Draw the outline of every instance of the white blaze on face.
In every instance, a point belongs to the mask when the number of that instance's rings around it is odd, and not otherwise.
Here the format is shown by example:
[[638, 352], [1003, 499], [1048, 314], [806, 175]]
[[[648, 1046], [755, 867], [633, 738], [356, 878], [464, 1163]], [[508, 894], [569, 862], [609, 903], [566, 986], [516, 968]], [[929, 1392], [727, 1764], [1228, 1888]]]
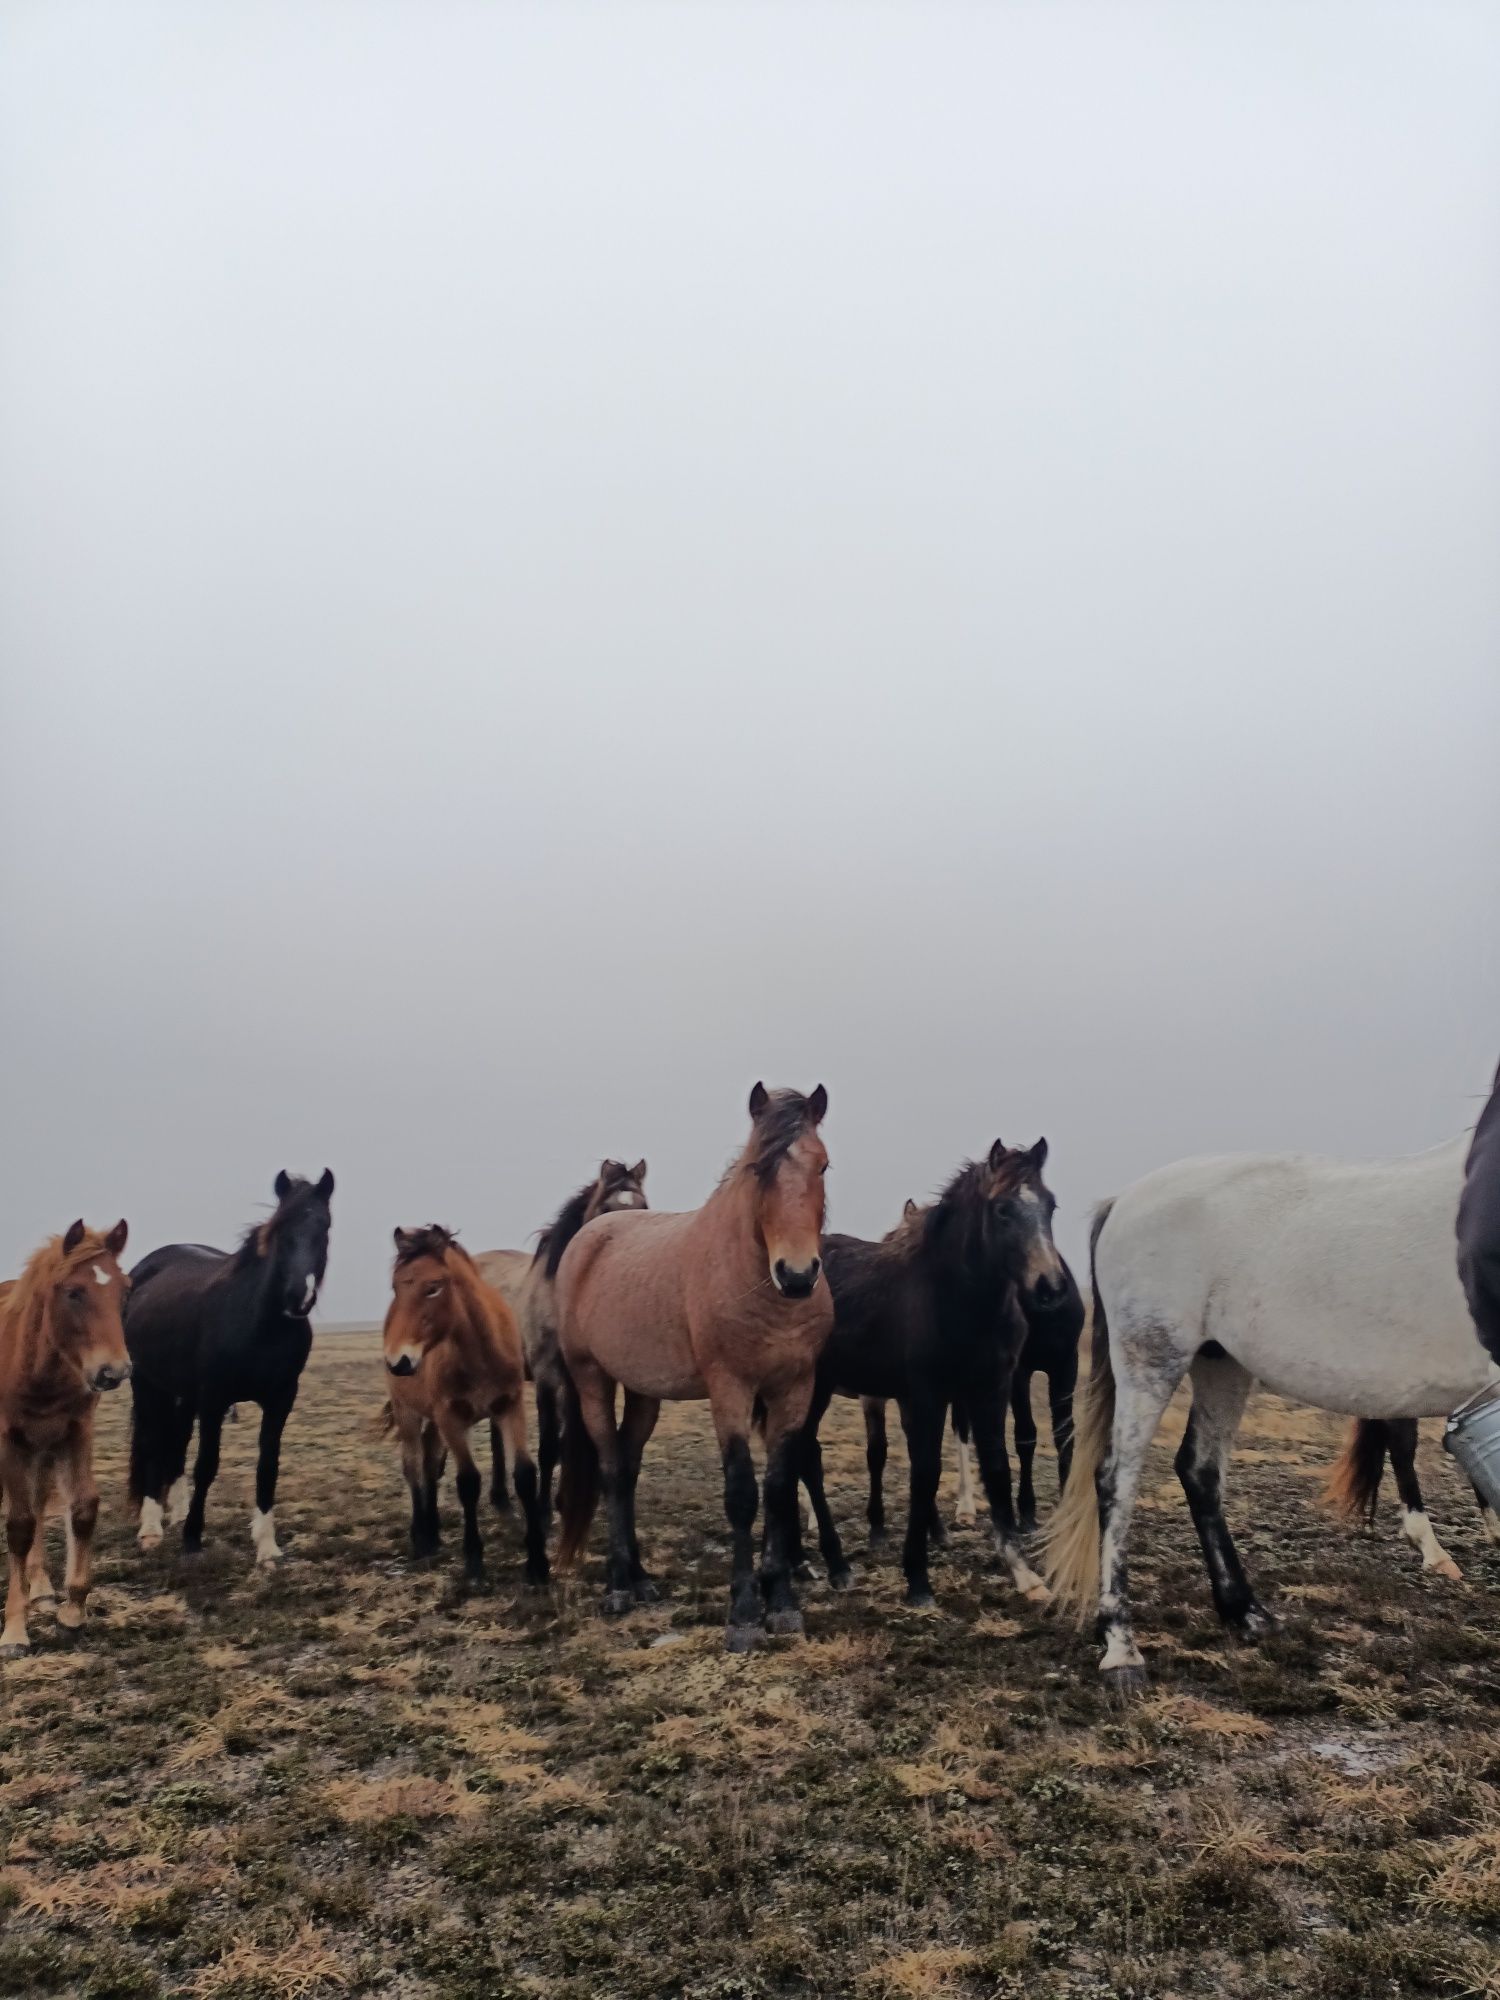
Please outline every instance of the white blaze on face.
[[109, 1273], [100, 1265], [95, 1264], [91, 1266], [94, 1278], [97, 1284], [101, 1286], [108, 1286], [110, 1279]]
[[305, 1282], [304, 1300], [303, 1301], [304, 1309], [310, 1311], [317, 1297], [317, 1280], [314, 1274], [308, 1273]]

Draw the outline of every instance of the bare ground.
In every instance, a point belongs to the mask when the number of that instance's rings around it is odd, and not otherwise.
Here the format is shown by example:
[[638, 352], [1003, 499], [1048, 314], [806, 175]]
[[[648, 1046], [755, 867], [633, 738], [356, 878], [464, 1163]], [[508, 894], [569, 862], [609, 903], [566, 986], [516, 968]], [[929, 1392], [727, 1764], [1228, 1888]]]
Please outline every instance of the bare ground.
[[[0, 1994], [220, 1996], [549, 1996], [870, 1996], [1500, 1995], [1500, 1567], [1452, 1470], [1429, 1441], [1423, 1463], [1439, 1530], [1468, 1575], [1462, 1586], [1426, 1579], [1385, 1518], [1374, 1536], [1330, 1527], [1314, 1498], [1342, 1427], [1264, 1398], [1252, 1404], [1230, 1496], [1245, 1555], [1285, 1624], [1255, 1651], [1227, 1642], [1216, 1626], [1169, 1456], [1181, 1419], [1174, 1411], [1151, 1465], [1136, 1574], [1152, 1692], [1122, 1707], [1097, 1685], [1092, 1644], [1019, 1602], [972, 1531], [936, 1567], [937, 1613], [904, 1610], [895, 1550], [864, 1556], [862, 1434], [856, 1408], [835, 1409], [828, 1428], [830, 1487], [860, 1574], [850, 1597], [807, 1586], [809, 1640], [734, 1659], [719, 1648], [728, 1555], [706, 1412], [669, 1410], [648, 1454], [640, 1516], [664, 1603], [612, 1626], [596, 1616], [598, 1564], [539, 1598], [522, 1593], [515, 1527], [495, 1524], [488, 1586], [463, 1592], [452, 1542], [435, 1568], [411, 1569], [398, 1468], [366, 1423], [380, 1396], [375, 1342], [356, 1335], [319, 1343], [288, 1433], [278, 1521], [288, 1560], [274, 1576], [250, 1571], [251, 1416], [230, 1430], [203, 1557], [139, 1556], [121, 1506], [124, 1397], [102, 1412], [100, 1586], [80, 1644], [38, 1620], [36, 1652], [0, 1676]], [[904, 1468], [897, 1450], [889, 1473], [898, 1524]]]

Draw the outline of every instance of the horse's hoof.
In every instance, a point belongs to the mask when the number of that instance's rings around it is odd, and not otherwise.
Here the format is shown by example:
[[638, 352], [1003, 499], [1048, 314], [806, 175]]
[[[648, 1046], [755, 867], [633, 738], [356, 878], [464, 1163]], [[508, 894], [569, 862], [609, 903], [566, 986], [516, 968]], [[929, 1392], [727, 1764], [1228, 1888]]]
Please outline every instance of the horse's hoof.
[[877, 1548], [886, 1544], [888, 1538], [886, 1529], [882, 1526], [871, 1526], [868, 1537], [868, 1545], [872, 1548]]
[[1146, 1687], [1147, 1675], [1144, 1665], [1131, 1664], [1101, 1669], [1101, 1679], [1107, 1691], [1120, 1696], [1127, 1696], [1141, 1692]]
[[1052, 1592], [1044, 1582], [1038, 1581], [1024, 1588], [1022, 1595], [1026, 1601], [1038, 1606], [1049, 1606], [1052, 1601]]
[[538, 1566], [528, 1566], [525, 1576], [527, 1590], [538, 1592], [547, 1589], [551, 1581], [550, 1566], [544, 1561]]
[[725, 1630], [725, 1650], [733, 1655], [750, 1652], [761, 1645], [765, 1636], [760, 1625], [740, 1624], [729, 1624]]
[[1034, 1536], [1038, 1530], [1038, 1522], [1035, 1513], [1021, 1515], [1018, 1524], [1019, 1532], [1025, 1536]]
[[201, 1540], [190, 1541], [185, 1538], [182, 1544], [182, 1552], [185, 1556], [196, 1557], [202, 1554], [203, 1545]]
[[973, 1528], [977, 1521], [977, 1512], [972, 1509], [959, 1509], [955, 1514], [954, 1520], [957, 1527], [968, 1529]]
[[85, 1621], [84, 1607], [70, 1603], [64, 1603], [57, 1609], [56, 1622], [60, 1628], [75, 1631], [82, 1627]]
[[484, 1566], [482, 1560], [465, 1561], [464, 1570], [466, 1584], [477, 1587], [484, 1582]]
[[791, 1572], [796, 1579], [801, 1582], [807, 1582], [813, 1580], [814, 1573], [810, 1562], [804, 1557], [797, 1557], [791, 1565]]
[[930, 1587], [909, 1585], [904, 1595], [904, 1602], [908, 1608], [923, 1610], [935, 1608], [936, 1600], [933, 1592]]
[[830, 1570], [828, 1578], [830, 1586], [833, 1590], [841, 1592], [849, 1590], [853, 1584], [853, 1573], [851, 1568], [846, 1565], [840, 1568]]
[[804, 1615], [798, 1607], [786, 1607], [766, 1613], [765, 1628], [768, 1633], [778, 1636], [801, 1636], [805, 1630]]
[[1463, 1573], [1457, 1564], [1449, 1557], [1445, 1557], [1433, 1565], [1434, 1573], [1450, 1581], [1459, 1582], [1463, 1581]]
[[31, 1651], [30, 1639], [6, 1641], [0, 1642], [0, 1660], [12, 1660], [27, 1656]]
[[601, 1605], [602, 1614], [607, 1617], [617, 1617], [625, 1615], [633, 1609], [635, 1601], [631, 1592], [627, 1589], [613, 1589], [605, 1592]]
[[1257, 1602], [1252, 1604], [1233, 1628], [1246, 1643], [1253, 1643], [1276, 1630], [1279, 1622], [1273, 1613]]
[[635, 1604], [650, 1605], [659, 1601], [660, 1592], [654, 1580], [644, 1576], [633, 1580], [632, 1593]]
[[162, 1543], [161, 1533], [137, 1535], [138, 1548], [145, 1553], [152, 1552], [160, 1548]]
[[50, 1582], [44, 1579], [39, 1585], [33, 1586], [29, 1593], [29, 1602], [34, 1607], [48, 1607], [56, 1602], [56, 1592]]

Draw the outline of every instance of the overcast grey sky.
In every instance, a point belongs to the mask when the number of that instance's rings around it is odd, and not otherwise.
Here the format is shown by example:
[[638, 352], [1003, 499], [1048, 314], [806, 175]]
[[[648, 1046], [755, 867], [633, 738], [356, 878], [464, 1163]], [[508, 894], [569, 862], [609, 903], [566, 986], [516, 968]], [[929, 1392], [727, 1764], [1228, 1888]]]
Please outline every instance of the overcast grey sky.
[[0, 646], [3, 650], [3, 1270], [74, 1216], [129, 1218], [136, 1251], [179, 1237], [225, 1242], [259, 1215], [277, 1167], [338, 1173], [328, 1313], [382, 1310], [392, 1224], [446, 1220], [476, 1248], [521, 1241], [605, 1153], [649, 1156], [656, 1205], [695, 1204], [742, 1137], [750, 1083], [828, 1084], [834, 1220], [873, 1233], [990, 1139], [1050, 1136], [1065, 1248], [1077, 1252], [1092, 1199], [1183, 1152], [1246, 1148], [1404, 1152], [1471, 1123], [1500, 1041], [1500, 16], [1491, 5], [932, 5], [73, 4], [49, 0], [0, 14]]

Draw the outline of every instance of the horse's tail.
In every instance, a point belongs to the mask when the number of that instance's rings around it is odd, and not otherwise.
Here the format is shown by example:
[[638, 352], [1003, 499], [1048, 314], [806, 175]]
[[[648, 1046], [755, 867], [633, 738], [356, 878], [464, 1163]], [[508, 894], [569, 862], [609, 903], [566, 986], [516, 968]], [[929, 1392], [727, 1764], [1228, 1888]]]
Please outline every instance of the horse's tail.
[[1360, 1418], [1352, 1424], [1346, 1448], [1331, 1470], [1322, 1495], [1324, 1503], [1345, 1520], [1373, 1522], [1389, 1443], [1389, 1428], [1384, 1421]]
[[126, 1491], [127, 1511], [130, 1518], [137, 1518], [144, 1497], [146, 1452], [141, 1433], [139, 1409], [133, 1396], [131, 1403], [127, 1481]]
[[1116, 1388], [1110, 1351], [1108, 1326], [1097, 1277], [1097, 1242], [1114, 1204], [1107, 1200], [1096, 1210], [1091, 1228], [1090, 1253], [1093, 1322], [1091, 1372], [1079, 1406], [1075, 1397], [1074, 1459], [1068, 1482], [1045, 1532], [1043, 1570], [1059, 1609], [1072, 1612], [1080, 1626], [1086, 1623], [1097, 1601], [1100, 1572], [1100, 1526], [1096, 1478], [1110, 1445], [1115, 1410]]
[[558, 1567], [564, 1569], [571, 1567], [586, 1541], [600, 1498], [600, 1467], [597, 1449], [584, 1421], [576, 1385], [565, 1361], [563, 1365], [563, 1392], [564, 1406], [560, 1456], [560, 1477], [557, 1502], [559, 1522]]
[[395, 1414], [391, 1400], [387, 1398], [370, 1420], [372, 1434], [377, 1438], [383, 1438], [391, 1434], [395, 1428]]

